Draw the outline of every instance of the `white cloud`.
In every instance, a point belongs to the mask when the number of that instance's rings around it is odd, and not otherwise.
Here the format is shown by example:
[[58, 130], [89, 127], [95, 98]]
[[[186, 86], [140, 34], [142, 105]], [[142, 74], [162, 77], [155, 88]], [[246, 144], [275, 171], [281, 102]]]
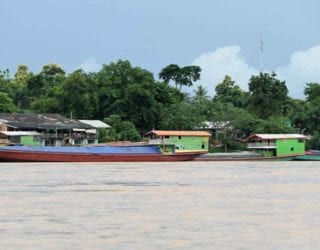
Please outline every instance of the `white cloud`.
[[276, 74], [277, 72], [279, 78], [286, 81], [286, 84], [289, 90], [290, 96], [297, 98], [303, 98], [303, 92], [307, 82], [320, 82], [320, 45], [318, 45], [303, 51], [297, 51], [292, 54], [290, 61], [288, 65], [279, 67], [276, 70]]
[[85, 59], [80, 65], [75, 68], [77, 69], [81, 69], [85, 71], [86, 72], [95, 72], [99, 71], [102, 67], [103, 66], [99, 63], [98, 63], [96, 59], [92, 57]]
[[241, 88], [247, 90], [248, 86], [248, 81], [250, 77], [258, 72], [258, 70], [249, 66], [241, 55], [241, 48], [238, 46], [227, 46], [216, 49], [215, 51], [211, 52], [204, 53], [194, 60], [191, 64], [200, 66], [202, 70], [201, 75], [201, 80], [194, 85], [196, 86], [201, 85], [205, 87], [210, 95], [213, 95], [215, 86], [222, 81], [225, 75], [230, 75], [236, 82]]
[[[208, 52], [201, 55], [192, 62], [191, 65], [197, 65], [202, 68], [201, 79], [200, 81], [196, 82], [194, 88], [199, 85], [206, 87], [210, 95], [213, 95], [215, 86], [222, 81], [225, 75], [230, 75], [242, 89], [247, 90], [250, 77], [259, 73], [259, 69], [249, 66], [245, 59], [241, 54], [241, 48], [238, 46], [227, 46], [216, 49], [214, 52]], [[304, 98], [303, 92], [306, 82], [320, 82], [320, 45], [309, 48], [304, 51], [295, 51], [292, 55], [288, 65], [280, 66], [275, 70], [280, 80], [285, 80], [291, 97], [298, 98]], [[266, 72], [270, 72], [267, 68]]]

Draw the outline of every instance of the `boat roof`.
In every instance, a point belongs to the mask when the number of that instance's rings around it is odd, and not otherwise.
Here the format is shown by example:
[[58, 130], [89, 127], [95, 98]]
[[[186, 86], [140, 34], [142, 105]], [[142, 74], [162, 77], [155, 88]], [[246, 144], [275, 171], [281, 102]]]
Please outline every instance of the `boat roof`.
[[162, 130], [153, 130], [145, 134], [146, 135], [154, 134], [160, 136], [190, 136], [205, 137], [209, 137], [212, 135], [208, 132], [202, 131], [180, 131]]
[[248, 137], [247, 136], [247, 140], [255, 138], [264, 139], [305, 139], [306, 137], [306, 136], [299, 134], [254, 134]]

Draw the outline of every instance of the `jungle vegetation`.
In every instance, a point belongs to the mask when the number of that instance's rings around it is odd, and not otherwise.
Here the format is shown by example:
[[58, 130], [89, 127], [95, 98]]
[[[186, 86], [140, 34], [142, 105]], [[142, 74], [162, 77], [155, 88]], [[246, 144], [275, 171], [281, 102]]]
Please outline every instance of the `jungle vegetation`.
[[[212, 89], [215, 85], [215, 95], [210, 97], [207, 90], [201, 84], [201, 69], [197, 66], [191, 66], [181, 67], [175, 64], [171, 64], [163, 68], [156, 78], [149, 70], [132, 66], [130, 62], [126, 60], [119, 61], [104, 65], [100, 71], [93, 73], [87, 73], [82, 70], [76, 70], [69, 74], [57, 64], [44, 65], [39, 73], [31, 72], [26, 65], [19, 65], [14, 75], [7, 70], [0, 71], [0, 112], [58, 113], [70, 117], [82, 119], [99, 119], [105, 121], [111, 125], [112, 129], [104, 135], [104, 140], [141, 140], [141, 135], [150, 129], [187, 130], [202, 127], [205, 121], [218, 122], [227, 122], [229, 129], [222, 137], [228, 144], [235, 132], [243, 138], [252, 133], [301, 133], [313, 136], [309, 146], [316, 149], [320, 149], [320, 84], [315, 82], [305, 83], [304, 99], [294, 99], [288, 96], [288, 91], [285, 81], [278, 80], [275, 73], [260, 73], [251, 77], [248, 83], [248, 91], [242, 90], [228, 74], [219, 84], [212, 83]], [[181, 92], [182, 87], [191, 87], [196, 81], [198, 86], [191, 95]]]

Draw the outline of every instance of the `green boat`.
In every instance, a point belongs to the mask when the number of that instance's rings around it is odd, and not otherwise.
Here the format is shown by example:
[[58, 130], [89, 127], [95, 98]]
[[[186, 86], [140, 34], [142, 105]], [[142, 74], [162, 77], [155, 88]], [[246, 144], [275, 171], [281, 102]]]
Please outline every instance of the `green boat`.
[[292, 160], [297, 161], [320, 161], [320, 155], [303, 155], [299, 156], [297, 156]]

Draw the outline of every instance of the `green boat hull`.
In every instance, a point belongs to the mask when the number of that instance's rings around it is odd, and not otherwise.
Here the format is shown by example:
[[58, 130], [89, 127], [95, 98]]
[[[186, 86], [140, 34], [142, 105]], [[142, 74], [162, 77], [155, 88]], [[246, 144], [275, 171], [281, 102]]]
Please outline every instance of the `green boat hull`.
[[320, 161], [320, 156], [318, 155], [303, 155], [301, 156], [297, 156], [292, 160], [299, 161]]

